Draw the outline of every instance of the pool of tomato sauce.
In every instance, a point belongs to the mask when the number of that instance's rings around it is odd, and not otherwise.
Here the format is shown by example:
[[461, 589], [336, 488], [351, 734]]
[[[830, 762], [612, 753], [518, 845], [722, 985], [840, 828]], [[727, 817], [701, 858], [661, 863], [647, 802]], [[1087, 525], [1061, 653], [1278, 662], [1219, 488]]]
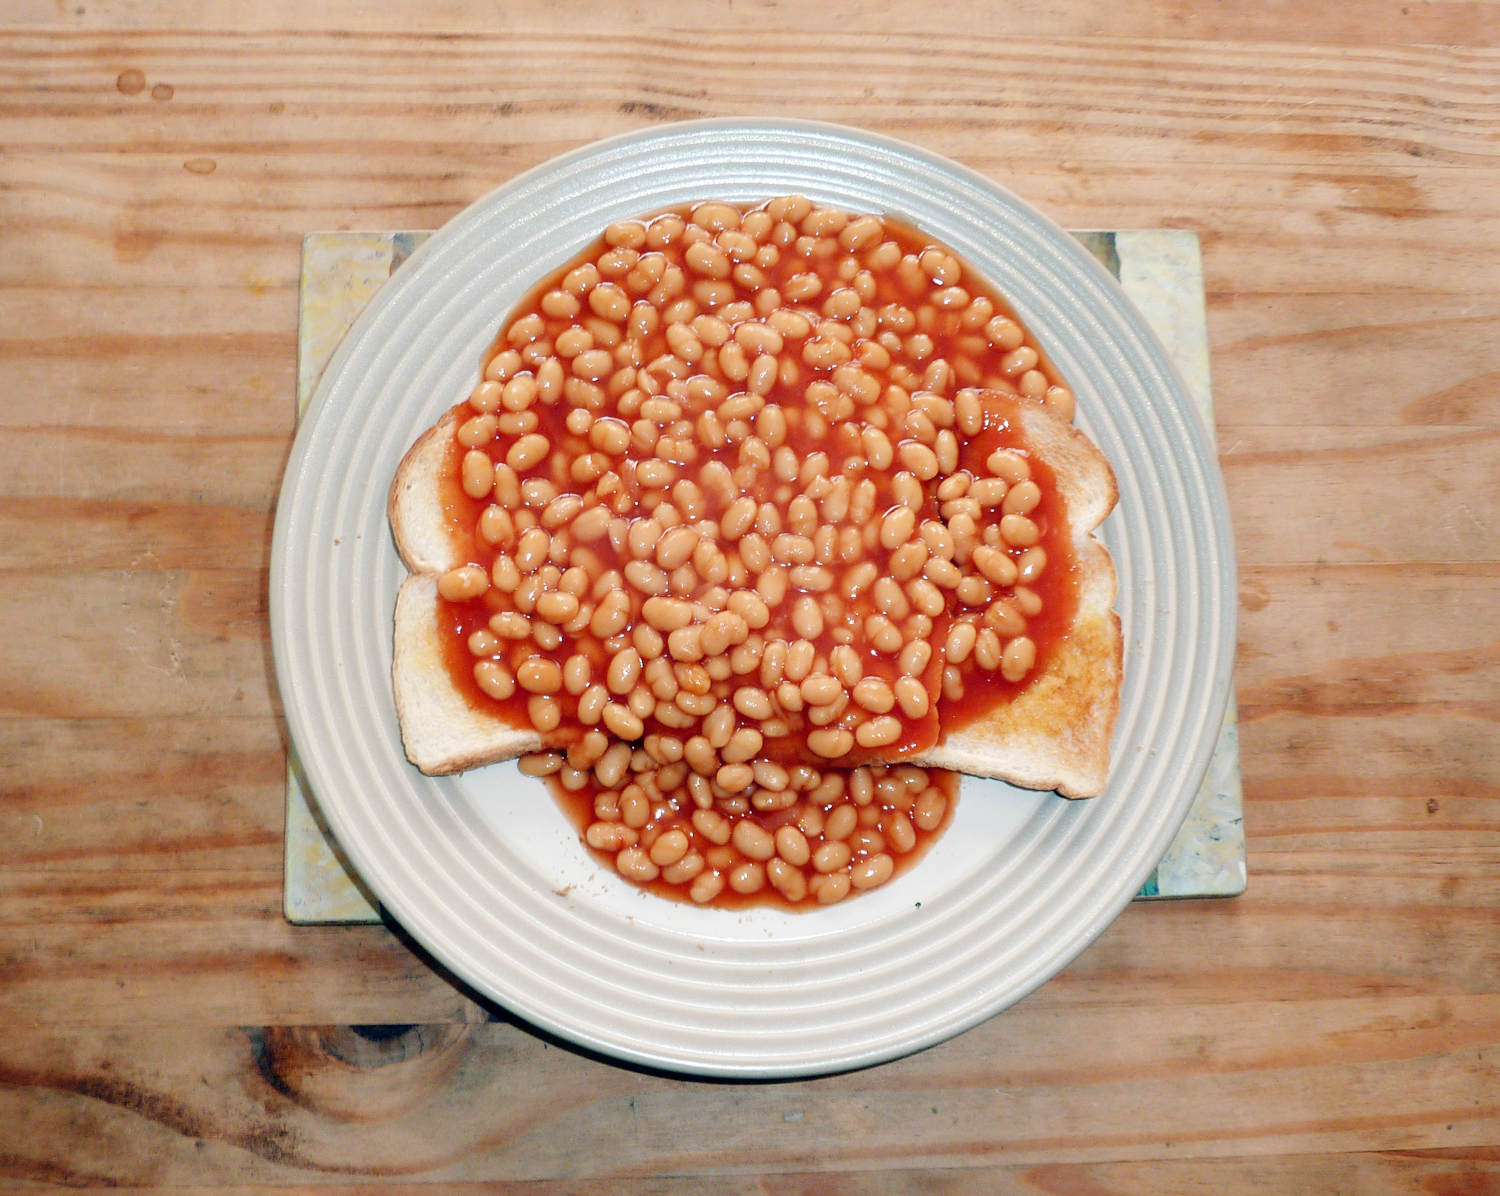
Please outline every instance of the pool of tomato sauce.
[[[800, 735], [766, 740], [761, 755], [785, 763], [811, 763], [820, 768], [851, 767], [870, 759], [900, 763], [930, 749], [945, 733], [956, 731], [1015, 699], [1046, 670], [1049, 660], [1068, 635], [1078, 604], [1077, 560], [1067, 529], [1067, 508], [1050, 467], [1032, 455], [1015, 419], [1018, 405], [1031, 400], [997, 391], [985, 391], [985, 428], [961, 442], [959, 468], [979, 477], [988, 476], [987, 459], [996, 448], [1016, 449], [1026, 456], [1043, 498], [1030, 517], [1037, 523], [1048, 562], [1034, 589], [1043, 600], [1043, 610], [1026, 621], [1037, 650], [1035, 665], [1021, 683], [1009, 683], [997, 672], [966, 671], [964, 695], [955, 701], [942, 697], [922, 720], [901, 719], [904, 734], [897, 743], [862, 756], [853, 754], [836, 762], [818, 760], [799, 748]], [[503, 701], [487, 696], [476, 684], [467, 639], [499, 610], [513, 609], [506, 596], [491, 588], [483, 597], [466, 603], [437, 599], [445, 662], [454, 685], [475, 709], [486, 711], [517, 728], [530, 729], [525, 691]], [[489, 501], [470, 498], [459, 484], [462, 449], [454, 440], [441, 492], [446, 516], [458, 557], [489, 570], [499, 552], [476, 536], [478, 517]], [[538, 284], [507, 319], [484, 361], [507, 347], [503, 332], [517, 316], [536, 309], [538, 300], [582, 260], [596, 260], [605, 247], [603, 239]], [[952, 787], [942, 827], [918, 834], [917, 846], [909, 853], [893, 855], [896, 876], [911, 866], [943, 832], [957, 802], [957, 775], [931, 769], [932, 782]], [[594, 820], [592, 785], [572, 794], [550, 777], [548, 786], [580, 833]], [[562, 400], [552, 405], [534, 404], [539, 431], [555, 446], [581, 442], [563, 424], [570, 405]], [[792, 905], [770, 886], [755, 894], [739, 895], [726, 888], [712, 902], [717, 907], [732, 908], [768, 904], [801, 910], [812, 902]], [[801, 426], [789, 428], [786, 440], [802, 458], [814, 451], [827, 451], [833, 464], [859, 450], [811, 438]], [[559, 729], [543, 737], [548, 747], [566, 748], [583, 733], [574, 716], [576, 699], [565, 692], [556, 695], [564, 711]], [[800, 391], [823, 374], [810, 371], [791, 393], [779, 383], [765, 400], [788, 408], [805, 404]], [[987, 295], [1001, 314], [1012, 314], [1004, 299], [965, 265], [962, 284], [973, 295]], [[933, 242], [887, 219], [888, 234], [909, 253]], [[890, 480], [899, 467], [871, 476], [879, 488], [874, 518], [878, 520], [891, 505]], [[865, 673], [895, 680], [894, 659], [866, 650]], [[616, 553], [608, 537], [591, 545], [607, 568], [621, 568], [631, 558]], [[747, 815], [771, 831], [795, 817], [795, 810], [770, 813], [751, 810]], [[730, 445], [716, 452], [702, 451], [685, 476], [716, 456], [734, 470], [738, 449]], [[912, 300], [884, 277], [872, 306]], [[669, 349], [660, 330], [646, 340], [641, 360], [649, 362]], [[579, 648], [568, 642], [550, 653], [529, 641], [527, 652], [562, 662]], [[643, 886], [675, 900], [687, 900], [685, 888], [658, 880]], [[788, 253], [772, 276], [814, 268], [814, 264]], [[922, 679], [931, 693], [940, 689], [941, 655], [937, 652]], [[941, 648], [951, 619], [947, 611], [935, 618], [931, 641]], [[514, 437], [499, 435], [486, 449], [498, 463]], [[938, 518], [932, 483], [927, 485], [928, 501], [918, 519]], [[768, 470], [756, 499], [765, 500], [778, 486]], [[646, 718], [647, 733], [683, 734]], [[854, 606], [862, 615], [874, 611], [868, 590]], [[723, 509], [708, 495], [706, 518], [717, 519]], [[608, 661], [596, 650], [592, 663], [597, 680]], [[827, 630], [816, 644], [825, 655], [834, 644]], [[568, 322], [547, 320], [549, 338]], [[991, 349], [986, 355], [997, 370], [1002, 351]], [[612, 866], [612, 855], [588, 849], [597, 859]], [[1043, 357], [1039, 366], [1056, 382], [1056, 372]], [[696, 410], [687, 408], [683, 418], [696, 418]], [[998, 523], [998, 510], [984, 521]], [[959, 605], [950, 593], [949, 609]], [[942, 356], [942, 340], [933, 356]]]

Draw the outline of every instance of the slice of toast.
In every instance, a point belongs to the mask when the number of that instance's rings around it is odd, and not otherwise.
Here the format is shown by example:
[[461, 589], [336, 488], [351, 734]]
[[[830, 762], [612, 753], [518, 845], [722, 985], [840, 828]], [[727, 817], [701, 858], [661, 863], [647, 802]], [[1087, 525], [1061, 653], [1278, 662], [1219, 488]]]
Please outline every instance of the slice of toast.
[[951, 733], [944, 732], [937, 745], [913, 763], [1004, 780], [1026, 788], [1053, 789], [1067, 797], [1096, 797], [1105, 787], [1123, 674], [1123, 644], [1120, 620], [1112, 608], [1117, 594], [1117, 576], [1111, 557], [1093, 534], [1118, 501], [1117, 483], [1105, 457], [1087, 437], [1040, 405], [1019, 404], [1025, 439], [1051, 468], [1066, 503], [1078, 573], [1078, 606], [1071, 630], [1016, 698]]
[[[950, 734], [913, 763], [1001, 779], [1028, 788], [1053, 789], [1067, 797], [1095, 796], [1104, 789], [1122, 676], [1121, 622], [1112, 609], [1118, 585], [1112, 559], [1093, 534], [1118, 500], [1117, 485], [1105, 457], [1083, 434], [1039, 404], [1019, 404], [1025, 439], [1051, 469], [1066, 501], [1078, 573], [1078, 606], [1073, 625], [1018, 696]], [[407, 757], [425, 774], [444, 775], [518, 756], [547, 746], [537, 731], [519, 729], [473, 707], [449, 675], [437, 613], [437, 577], [467, 562], [444, 518], [441, 497], [444, 471], [449, 468], [457, 417], [451, 412], [418, 439], [401, 463], [390, 491], [389, 515], [397, 548], [412, 574], [400, 589], [395, 612], [394, 690]]]
[[411, 573], [399, 590], [395, 611], [393, 675], [394, 696], [406, 755], [426, 775], [448, 775], [535, 751], [544, 746], [541, 735], [532, 729], [522, 730], [472, 706], [467, 696], [456, 688], [446, 664], [442, 634], [437, 617], [437, 578], [450, 569], [468, 563], [460, 554], [455, 538], [444, 521], [441, 489], [458, 420], [451, 410], [437, 425], [423, 434], [404, 457], [389, 492], [388, 513], [397, 549]]

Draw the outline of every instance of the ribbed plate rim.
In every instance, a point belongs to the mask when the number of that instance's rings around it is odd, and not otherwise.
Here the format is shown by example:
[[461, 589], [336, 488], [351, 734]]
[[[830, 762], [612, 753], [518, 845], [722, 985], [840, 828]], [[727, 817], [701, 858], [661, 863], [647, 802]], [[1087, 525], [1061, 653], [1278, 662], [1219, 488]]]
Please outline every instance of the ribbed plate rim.
[[[817, 1074], [891, 1059], [963, 1031], [1032, 991], [1091, 943], [1128, 902], [1176, 833], [1206, 769], [1229, 692], [1235, 633], [1234, 562], [1227, 503], [1210, 439], [1164, 349], [1112, 278], [1062, 229], [997, 184], [928, 151], [864, 131], [800, 121], [686, 121], [589, 145], [529, 171], [474, 203], [424, 244], [362, 314], [332, 360], [292, 449], [277, 510], [270, 583], [273, 652], [289, 728], [311, 786], [341, 845], [384, 905], [434, 956], [486, 996], [562, 1037], [636, 1063], [707, 1075], [769, 1077]], [[1117, 515], [1105, 526], [1123, 578], [1121, 602], [1131, 669], [1109, 792], [1092, 803], [1058, 804], [1027, 829], [1026, 850], [921, 922], [900, 914], [853, 930], [834, 947], [799, 934], [756, 951], [648, 928], [622, 928], [619, 918], [528, 889], [521, 864], [475, 828], [461, 791], [410, 770], [390, 734], [388, 679], [368, 625], [396, 577], [383, 521], [385, 479], [349, 468], [335, 485], [325, 467], [343, 449], [351, 463], [386, 462], [427, 425], [409, 387], [455, 383], [461, 335], [432, 329], [458, 309], [497, 302], [482, 276], [516, 247], [517, 205], [529, 205], [519, 225], [557, 257], [538, 251], [537, 272], [571, 255], [557, 246], [557, 204], [602, 194], [600, 212], [630, 196], [687, 188], [691, 198], [738, 198], [749, 183], [801, 173], [804, 192], [860, 208], [859, 197], [912, 217], [960, 251], [1004, 289], [1070, 379], [1107, 378], [1096, 390], [1080, 386], [1081, 424], [1115, 457], [1124, 506], [1145, 504], [1168, 526], [1145, 529]], [[843, 1004], [793, 1004], [801, 1022], [789, 1027], [776, 999], [817, 986], [821, 974], [852, 988]], [[1174, 486], [1196, 502], [1198, 519], [1174, 520], [1162, 504]], [[1189, 683], [1178, 691], [1162, 682], [1160, 635]], [[1021, 267], [1062, 280], [1055, 294], [1002, 276]], [[992, 926], [1003, 913], [1010, 935], [998, 943]], [[868, 968], [857, 963], [866, 947], [878, 953]], [[1161, 576], [1176, 584], [1163, 607]], [[1010, 265], [989, 266], [1002, 248]]]

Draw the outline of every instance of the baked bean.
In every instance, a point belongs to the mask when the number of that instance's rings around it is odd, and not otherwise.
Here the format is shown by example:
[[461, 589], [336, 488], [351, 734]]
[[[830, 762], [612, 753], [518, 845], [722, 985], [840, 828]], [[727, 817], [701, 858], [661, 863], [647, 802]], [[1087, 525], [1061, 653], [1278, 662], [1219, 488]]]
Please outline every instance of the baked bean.
[[616, 822], [598, 821], [589, 826], [585, 835], [588, 845], [594, 849], [613, 853], [619, 851], [623, 848], [635, 846], [639, 839], [639, 831]]
[[984, 415], [978, 393], [972, 390], [962, 390], [955, 396], [954, 405], [957, 424], [965, 434], [971, 436], [978, 435], [984, 426]]
[[659, 631], [670, 632], [687, 626], [693, 619], [693, 607], [687, 602], [667, 597], [653, 596], [645, 600], [642, 607], [642, 615], [650, 626]]
[[764, 888], [766, 875], [764, 866], [758, 862], [751, 861], [739, 865], [730, 872], [728, 883], [730, 888], [743, 895], [755, 893]]
[[901, 737], [902, 725], [900, 719], [887, 715], [872, 718], [856, 727], [855, 740], [861, 746], [867, 748], [886, 746], [896, 742]]
[[973, 653], [974, 658], [979, 667], [987, 671], [993, 671], [998, 668], [1001, 662], [1002, 654], [999, 638], [991, 628], [987, 627], [978, 632]]
[[701, 717], [711, 712], [717, 704], [717, 700], [711, 696], [694, 694], [686, 690], [681, 690], [674, 698], [675, 705], [686, 714], [697, 717]]
[[901, 630], [883, 615], [873, 615], [865, 621], [865, 632], [869, 645], [881, 654], [894, 655], [904, 646], [905, 640]]
[[580, 353], [572, 359], [571, 370], [574, 377], [591, 382], [599, 382], [610, 376], [614, 369], [614, 361], [612, 355], [604, 349], [591, 349]]
[[1004, 515], [1020, 514], [1027, 515], [1037, 507], [1041, 500], [1041, 491], [1034, 481], [1028, 479], [1011, 487], [1005, 497], [1001, 508]]
[[561, 707], [552, 697], [542, 694], [534, 694], [527, 702], [528, 717], [535, 730], [544, 733], [557, 729], [561, 720]]
[[803, 899], [807, 892], [807, 880], [801, 868], [793, 866], [779, 858], [774, 858], [765, 863], [765, 873], [770, 882], [782, 895], [788, 901], [795, 904]]
[[1035, 664], [1036, 648], [1034, 641], [1024, 635], [1010, 641], [1005, 648], [1000, 665], [1002, 675], [1008, 682], [1019, 683]]
[[909, 600], [897, 580], [892, 577], [882, 577], [877, 579], [872, 588], [872, 596], [875, 606], [892, 620], [904, 619], [910, 611]]
[[705, 861], [702, 855], [695, 851], [690, 851], [678, 861], [664, 868], [662, 874], [662, 879], [673, 884], [682, 884], [699, 876], [704, 871]]
[[809, 891], [814, 895], [819, 904], [826, 905], [834, 904], [848, 896], [851, 887], [848, 872], [837, 871], [827, 875], [815, 874], [808, 882]]
[[511, 698], [516, 692], [515, 680], [510, 672], [504, 665], [492, 660], [482, 660], [474, 663], [473, 674], [476, 683], [488, 696], [502, 701]]
[[897, 453], [902, 465], [919, 479], [924, 481], [934, 479], [939, 474], [939, 465], [937, 457], [933, 450], [923, 443], [907, 441], [902, 443]]
[[1003, 638], [1007, 639], [1026, 631], [1026, 622], [1013, 599], [1000, 599], [992, 603], [984, 614], [984, 625]]
[[618, 695], [628, 694], [635, 686], [641, 674], [642, 666], [641, 656], [635, 647], [627, 647], [622, 649], [613, 656], [608, 667], [606, 681], [609, 692]]
[[844, 687], [852, 687], [860, 681], [863, 675], [863, 666], [858, 652], [847, 645], [840, 645], [833, 648], [830, 654], [830, 665], [834, 674]]
[[[726, 764], [746, 763], [755, 760], [763, 745], [764, 739], [762, 733], [751, 728], [741, 728], [733, 732], [729, 740], [720, 751], [720, 755]], [[757, 771], [757, 780], [761, 779]], [[760, 762], [756, 761], [757, 770]]]
[[926, 494], [922, 485], [912, 473], [903, 470], [894, 476], [891, 483], [892, 497], [915, 514], [925, 506]]
[[877, 887], [887, 882], [894, 872], [894, 862], [890, 856], [884, 853], [879, 853], [850, 867], [850, 884], [857, 889], [868, 889]]
[[714, 777], [722, 788], [735, 794], [749, 788], [754, 782], [754, 769], [747, 764], [725, 764]]
[[555, 625], [566, 623], [576, 615], [580, 607], [578, 599], [570, 594], [555, 592], [547, 592], [537, 597], [536, 612], [548, 622]]
[[[515, 415], [526, 412], [539, 396], [539, 379], [529, 374], [519, 374], [506, 382], [500, 396], [500, 402], [508, 414]], [[559, 364], [556, 368], [561, 372]]]
[[1040, 595], [1028, 586], [1018, 585], [1012, 590], [1012, 597], [1015, 605], [1021, 614], [1027, 618], [1032, 618], [1039, 614], [1043, 606], [1043, 601]]
[[787, 679], [799, 684], [812, 670], [816, 657], [816, 647], [805, 639], [789, 642], [784, 673]]
[[482, 415], [493, 412], [500, 404], [502, 389], [501, 382], [487, 378], [476, 386], [469, 396], [468, 403], [474, 410]]
[[523, 640], [531, 637], [532, 633], [531, 621], [528, 617], [515, 611], [501, 611], [492, 616], [489, 622], [489, 629], [501, 639], [512, 640]]
[[813, 852], [811, 862], [817, 872], [826, 874], [840, 871], [849, 865], [852, 853], [847, 843], [840, 841], [829, 841], [822, 844]]
[[606, 282], [597, 286], [589, 293], [588, 302], [591, 309], [600, 319], [616, 323], [622, 323], [628, 318], [631, 308], [631, 302], [625, 291], [616, 284]]
[[783, 533], [776, 536], [770, 546], [772, 559], [783, 564], [810, 564], [815, 560], [816, 552], [814, 543], [809, 537], [788, 533]]
[[1054, 412], [1057, 416], [1065, 422], [1073, 422], [1076, 410], [1076, 400], [1072, 391], [1066, 387], [1058, 385], [1050, 385], [1044, 393], [1044, 405]]
[[456, 434], [457, 442], [467, 448], [479, 448], [493, 439], [498, 426], [498, 419], [490, 413], [476, 416], [462, 424]]
[[823, 727], [808, 733], [806, 742], [810, 750], [817, 755], [826, 759], [835, 759], [847, 754], [854, 747], [854, 736], [848, 731], [839, 727]]
[[773, 710], [770, 698], [764, 689], [747, 686], [735, 690], [732, 701], [735, 709], [747, 717], [762, 720], [772, 717]]
[[794, 604], [791, 616], [792, 625], [798, 634], [808, 640], [815, 639], [822, 634], [824, 627], [824, 619], [821, 609], [815, 600], [808, 596], [800, 597]]
[[941, 503], [966, 495], [974, 481], [967, 472], [958, 472], [944, 478], [937, 488], [937, 497]]
[[550, 451], [550, 443], [545, 436], [535, 433], [521, 437], [512, 444], [506, 455], [506, 464], [519, 474], [533, 468], [545, 460]]
[[909, 818], [898, 810], [893, 810], [880, 819], [880, 827], [885, 835], [885, 840], [894, 852], [903, 855], [916, 845], [916, 832]]
[[1022, 345], [1007, 353], [1002, 359], [1000, 364], [1001, 372], [1008, 377], [1018, 377], [1022, 374], [1033, 369], [1039, 360], [1036, 350], [1027, 345]]
[[605, 725], [612, 733], [625, 740], [632, 741], [640, 738], [644, 732], [644, 724], [641, 717], [634, 713], [629, 706], [618, 703], [609, 703], [603, 710], [602, 719]]
[[562, 687], [562, 670], [553, 660], [539, 657], [531, 657], [524, 661], [517, 670], [517, 680], [521, 688], [530, 693], [550, 695], [558, 692]]
[[1016, 583], [1019, 571], [1016, 563], [1007, 553], [991, 547], [981, 545], [974, 549], [971, 558], [974, 564], [987, 579], [997, 585], [1007, 587]]
[[1002, 477], [982, 478], [973, 483], [966, 494], [977, 503], [982, 510], [1002, 505], [1010, 488]]
[[476, 449], [470, 449], [462, 458], [461, 483], [466, 494], [473, 498], [485, 498], [494, 487], [494, 473], [493, 466], [488, 455]]
[[927, 640], [922, 638], [914, 638], [903, 647], [898, 656], [897, 667], [904, 676], [914, 677], [922, 675], [930, 661], [932, 652], [931, 646]]
[[702, 720], [702, 732], [715, 751], [727, 745], [731, 738], [736, 725], [735, 712], [728, 704], [721, 704]]
[[951, 430], [945, 429], [938, 432], [933, 450], [937, 463], [939, 475], [951, 475], [958, 467], [960, 453], [957, 438]]
[[603, 685], [595, 684], [589, 686], [579, 698], [577, 706], [577, 715], [581, 724], [587, 726], [595, 725], [600, 721], [603, 711], [609, 700], [608, 690]]
[[616, 857], [615, 864], [617, 870], [624, 878], [643, 883], [656, 879], [660, 872], [659, 867], [653, 862], [648, 853], [638, 846], [630, 846], [620, 851]]
[[590, 620], [589, 629], [594, 636], [600, 639], [608, 639], [617, 634], [628, 625], [630, 618], [630, 600], [623, 590], [612, 589], [604, 595]]
[[929, 580], [922, 578], [913, 578], [906, 586], [907, 595], [915, 609], [930, 618], [936, 618], [945, 608], [945, 600], [939, 588]]
[[882, 678], [875, 676], [866, 676], [853, 687], [852, 696], [855, 704], [875, 714], [886, 714], [894, 707], [896, 699], [889, 683]]
[[696, 831], [712, 844], [722, 846], [730, 842], [735, 824], [713, 809], [698, 809], [691, 816], [691, 821]]
[[895, 697], [906, 717], [915, 720], [921, 720], [929, 711], [929, 699], [926, 689], [919, 680], [911, 676], [903, 676], [895, 681], [893, 688]]
[[830, 842], [847, 840], [854, 832], [858, 825], [859, 810], [856, 806], [848, 804], [840, 804], [828, 813], [824, 821], [822, 832], [824, 840]]
[[693, 624], [670, 632], [667, 638], [668, 653], [674, 660], [685, 661], [700, 661], [704, 655], [701, 642], [701, 627]]
[[693, 880], [689, 893], [690, 899], [699, 904], [705, 904], [712, 901], [723, 890], [725, 883], [724, 878], [716, 872], [707, 871], [701, 873]]
[[1010, 485], [1017, 484], [1030, 478], [1031, 470], [1026, 458], [1010, 450], [1000, 449], [992, 453], [987, 459], [986, 465], [991, 474], [1002, 478]]
[[486, 629], [478, 629], [470, 634], [467, 641], [470, 652], [475, 656], [483, 657], [492, 655], [500, 649], [500, 641], [492, 632]]
[[731, 504], [720, 519], [720, 532], [730, 541], [737, 540], [748, 533], [754, 522], [758, 508], [754, 499], [747, 497], [741, 497]]
[[720, 655], [731, 646], [744, 642], [749, 632], [749, 626], [744, 617], [732, 611], [724, 611], [710, 618], [704, 628], [702, 634], [702, 646], [706, 655], [713, 656]]
[[437, 583], [438, 593], [449, 602], [464, 602], [481, 596], [490, 588], [491, 580], [485, 569], [470, 565], [451, 570], [441, 576]]
[[606, 789], [611, 789], [619, 785], [627, 774], [632, 754], [628, 744], [616, 742], [611, 745], [594, 765], [594, 770], [597, 783]]
[[974, 646], [978, 631], [972, 623], [964, 622], [956, 622], [949, 630], [945, 648], [945, 657], [950, 664], [957, 665], [967, 660]]
[[770, 616], [769, 608], [760, 595], [746, 590], [737, 590], [728, 596], [728, 609], [739, 616], [750, 630], [766, 627]]
[[663, 868], [676, 863], [688, 854], [691, 843], [687, 835], [681, 829], [672, 829], [657, 837], [649, 850], [649, 857], [652, 863]]
[[1007, 514], [1002, 519], [1000, 525], [1001, 535], [1006, 544], [1016, 547], [1029, 547], [1038, 543], [1041, 533], [1037, 524], [1025, 515], [1015, 514]]
[[1017, 579], [1021, 584], [1029, 586], [1036, 582], [1045, 570], [1047, 559], [1045, 549], [1039, 545], [1025, 549], [1016, 560], [1017, 572]]
[[570, 523], [582, 511], [583, 501], [579, 496], [572, 494], [561, 494], [549, 501], [543, 511], [541, 518], [542, 526], [549, 531], [553, 531]]
[[796, 868], [800, 868], [808, 863], [811, 857], [811, 851], [806, 835], [794, 825], [782, 825], [775, 833], [774, 839], [776, 852], [782, 860]]
[[835, 701], [844, 691], [842, 683], [836, 678], [824, 673], [813, 673], [805, 678], [798, 687], [804, 702], [812, 706], [828, 705]]
[[502, 507], [491, 504], [481, 513], [477, 529], [481, 538], [490, 545], [503, 548], [512, 546], [515, 541], [515, 526], [511, 514]]
[[776, 843], [772, 834], [754, 822], [747, 819], [735, 823], [731, 839], [734, 847], [747, 857], [753, 860], [763, 861], [771, 859], [776, 853]]
[[903, 505], [892, 510], [886, 514], [880, 526], [879, 539], [881, 546], [887, 549], [895, 549], [906, 543], [914, 533], [916, 528], [916, 515], [912, 508]]

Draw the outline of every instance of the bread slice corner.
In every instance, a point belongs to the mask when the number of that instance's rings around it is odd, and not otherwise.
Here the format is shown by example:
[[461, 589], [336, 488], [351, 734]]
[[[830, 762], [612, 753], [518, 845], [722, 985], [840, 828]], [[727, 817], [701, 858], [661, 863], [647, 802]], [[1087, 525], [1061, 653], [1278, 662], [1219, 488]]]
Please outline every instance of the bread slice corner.
[[519, 729], [474, 708], [453, 681], [445, 659], [442, 635], [436, 614], [438, 607], [437, 578], [462, 563], [452, 533], [443, 520], [441, 490], [458, 417], [452, 410], [413, 444], [397, 471], [390, 490], [388, 513], [397, 548], [410, 573], [398, 592], [395, 613], [392, 674], [395, 702], [405, 751], [410, 762], [426, 775], [449, 775], [541, 749], [544, 740], [534, 729]]
[[1120, 619], [1113, 609], [1119, 584], [1112, 560], [1094, 533], [1118, 501], [1118, 487], [1106, 458], [1086, 436], [1039, 405], [1021, 404], [1019, 410], [1025, 438], [1051, 467], [1066, 504], [1079, 575], [1078, 609], [1068, 634], [1048, 655], [1041, 670], [1015, 699], [954, 732], [944, 733], [934, 748], [913, 762], [1006, 781], [1027, 788], [1053, 790], [1068, 798], [1095, 797], [1105, 789], [1123, 672], [1123, 640]]

